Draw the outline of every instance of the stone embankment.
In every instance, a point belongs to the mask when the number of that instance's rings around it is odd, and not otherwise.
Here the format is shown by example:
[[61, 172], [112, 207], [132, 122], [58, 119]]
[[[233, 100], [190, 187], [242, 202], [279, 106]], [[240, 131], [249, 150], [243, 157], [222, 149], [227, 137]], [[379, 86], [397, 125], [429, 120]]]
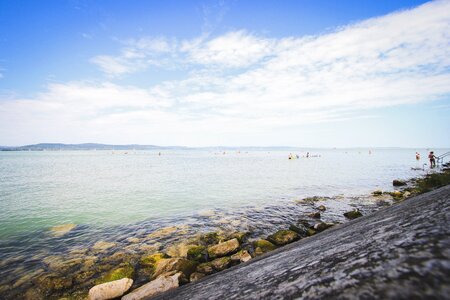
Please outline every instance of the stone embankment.
[[[336, 226], [322, 233], [293, 243], [258, 257], [248, 262], [161, 294], [150, 299], [292, 299], [296, 298], [311, 299], [450, 299], [450, 184], [437, 190], [407, 199], [401, 203], [376, 212], [371, 215], [360, 217], [350, 222]], [[289, 236], [281, 234], [283, 240]]]

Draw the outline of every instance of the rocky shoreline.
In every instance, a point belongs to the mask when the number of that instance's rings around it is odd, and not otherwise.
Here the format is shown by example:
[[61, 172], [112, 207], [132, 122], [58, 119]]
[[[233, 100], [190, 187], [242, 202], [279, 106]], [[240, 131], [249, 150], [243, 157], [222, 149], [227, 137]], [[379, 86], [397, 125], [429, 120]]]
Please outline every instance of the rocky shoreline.
[[[99, 241], [89, 249], [73, 249], [71, 259], [55, 256], [44, 257], [43, 260], [47, 268], [38, 269], [14, 282], [12, 286], [0, 286], [0, 295], [6, 299], [14, 299], [18, 297], [29, 299], [110, 299], [121, 297], [125, 300], [146, 298], [157, 295], [171, 289], [197, 281], [210, 275], [247, 262], [274, 250], [299, 240], [308, 238], [337, 224], [320, 220], [327, 214], [327, 207], [322, 204], [324, 198], [318, 197], [304, 198], [300, 202], [309, 203], [314, 207], [314, 211], [268, 235], [255, 238], [248, 232], [219, 231], [196, 234], [172, 245], [145, 244], [144, 251], [133, 251], [133, 247], [142, 248], [142, 239], [132, 236], [126, 240], [133, 246], [109, 255], [107, 251], [115, 246], [115, 242]], [[395, 190], [390, 192], [374, 191], [371, 196], [388, 205], [400, 202], [410, 197], [427, 191], [427, 184], [436, 186], [436, 175], [432, 175], [422, 179], [415, 179], [405, 182], [393, 180]], [[172, 226], [156, 230], [146, 236], [147, 240], [169, 237], [177, 233], [183, 233], [189, 229], [182, 226]], [[64, 236], [76, 227], [72, 223], [51, 228], [55, 237]], [[362, 216], [361, 210], [353, 209], [344, 213], [345, 218], [351, 220]], [[448, 176], [449, 169], [445, 168], [439, 176]], [[20, 287], [23, 292], [17, 294]], [[29, 286], [25, 291], [22, 286]]]

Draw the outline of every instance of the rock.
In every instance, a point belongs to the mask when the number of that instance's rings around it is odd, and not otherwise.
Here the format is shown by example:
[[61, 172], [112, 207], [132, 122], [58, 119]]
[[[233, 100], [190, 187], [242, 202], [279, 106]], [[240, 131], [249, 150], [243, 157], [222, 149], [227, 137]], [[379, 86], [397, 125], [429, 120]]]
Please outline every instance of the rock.
[[190, 275], [190, 282], [194, 282], [197, 281], [202, 278], [206, 276], [207, 275], [202, 273], [196, 272], [195, 272]]
[[229, 257], [220, 257], [222, 258], [218, 258], [212, 261], [211, 264], [216, 271], [221, 271], [227, 269], [231, 264], [231, 258]]
[[308, 217], [314, 218], [316, 219], [320, 219], [321, 215], [320, 212], [313, 212], [309, 214], [308, 213]]
[[294, 225], [293, 223], [291, 226], [290, 224], [289, 230], [296, 232], [299, 236], [299, 237], [303, 238], [304, 237], [309, 236], [309, 230], [311, 230], [302, 224]]
[[139, 243], [140, 241], [140, 239], [135, 237], [129, 237], [131, 238], [127, 238], [126, 241], [130, 243]]
[[298, 225], [299, 224], [303, 225], [308, 228], [313, 228], [314, 226], [314, 222], [313, 222], [309, 220], [303, 219], [299, 219], [298, 221]]
[[44, 258], [43, 261], [48, 267], [50, 269], [58, 273], [65, 273], [76, 266], [80, 266], [82, 264], [83, 260], [81, 257], [69, 259], [67, 259], [62, 256], [55, 255], [51, 255]]
[[380, 190], [375, 190], [377, 191], [373, 191], [372, 194], [372, 195], [376, 196], [380, 196], [384, 193]]
[[181, 258], [170, 258], [168, 259], [162, 259], [157, 262], [153, 278], [157, 278], [160, 274], [161, 275], [165, 273], [176, 271], [177, 272], [182, 272], [185, 277], [189, 278], [192, 273], [196, 270], [197, 263], [193, 261]]
[[403, 197], [406, 198], [410, 196], [411, 196], [411, 192], [407, 191], [406, 190], [403, 194]]
[[12, 287], [13, 289], [17, 288], [25, 283], [32, 281], [35, 277], [43, 273], [44, 273], [44, 269], [38, 269], [38, 270], [28, 273], [21, 277], [16, 281], [14, 283]]
[[91, 278], [96, 274], [96, 271], [92, 270], [88, 270], [86, 271], [82, 271], [75, 273], [74, 277], [74, 281], [76, 284], [80, 284], [85, 282]]
[[398, 200], [403, 198], [403, 193], [400, 191], [394, 191], [389, 194], [395, 199]]
[[207, 251], [210, 258], [214, 258], [223, 256], [236, 252], [239, 248], [240, 245], [238, 240], [235, 237], [234, 239], [212, 246], [209, 247]]
[[133, 279], [134, 277], [134, 273], [135, 271], [133, 266], [129, 263], [125, 263], [119, 267], [110, 271], [104, 275], [95, 282], [98, 284], [114, 281], [125, 278]]
[[215, 215], [215, 214], [214, 210], [207, 209], [203, 209], [203, 210], [198, 211], [198, 215], [204, 217], [211, 217]]
[[148, 235], [147, 234], [147, 238], [151, 239], [164, 237], [172, 234], [178, 231], [178, 227], [174, 226], [170, 226], [172, 227], [167, 227], [154, 231]]
[[113, 299], [121, 296], [130, 289], [133, 283], [133, 280], [128, 278], [124, 278], [119, 280], [109, 282], [97, 285], [91, 288], [88, 295], [88, 300], [100, 300]]
[[322, 211], [326, 211], [326, 207], [324, 205], [320, 205], [318, 208], [318, 210]]
[[162, 293], [171, 289], [178, 287], [180, 282], [179, 281], [182, 273], [180, 272], [173, 275], [167, 275], [163, 274], [154, 280], [140, 287], [128, 294], [122, 297], [121, 300], [137, 300], [146, 299]]
[[266, 240], [261, 239], [254, 242], [253, 245], [255, 249], [255, 256], [262, 255], [262, 254], [273, 250], [276, 249], [276, 246], [270, 242]]
[[170, 257], [182, 257], [186, 258], [189, 250], [190, 249], [197, 246], [193, 245], [184, 242], [169, 246], [165, 251]]
[[77, 225], [75, 224], [71, 224], [65, 224], [54, 226], [50, 228], [51, 234], [56, 237], [60, 237], [68, 233], [74, 229]]
[[327, 223], [321, 222], [316, 224], [315, 223], [314, 229], [319, 232], [320, 232], [329, 228], [330, 227], [331, 227], [335, 224], [331, 223]]
[[140, 264], [143, 266], [148, 267], [155, 267], [155, 264], [162, 259], [170, 258], [169, 257], [167, 254], [160, 252], [152, 254], [143, 256], [140, 260]]
[[362, 214], [358, 209], [354, 209], [354, 210], [344, 213], [344, 216], [349, 219], [354, 219], [362, 216]]
[[207, 248], [204, 246], [192, 246], [187, 252], [187, 259], [196, 261], [201, 262], [205, 262], [207, 259]]
[[208, 263], [203, 263], [198, 265], [196, 269], [197, 272], [206, 274], [210, 274], [214, 272], [213, 266], [212, 266], [211, 262], [206, 262]]
[[231, 239], [236, 238], [239, 242], [240, 243], [244, 242], [247, 237], [247, 233], [245, 232], [236, 232], [229, 235], [227, 239]]
[[399, 180], [395, 179], [394, 181], [393, 179], [393, 186], [405, 186], [407, 183], [405, 181], [401, 180]]
[[247, 250], [242, 250], [231, 256], [231, 260], [234, 262], [246, 262], [252, 259], [251, 255], [249, 254]]
[[103, 241], [98, 241], [93, 245], [92, 249], [98, 251], [104, 251], [113, 247], [117, 244], [116, 243]]
[[297, 233], [291, 230], [280, 230], [275, 233], [269, 236], [267, 240], [271, 242], [276, 245], [280, 246], [285, 245], [299, 239], [299, 237]]
[[45, 274], [35, 279], [33, 282], [38, 288], [46, 294], [51, 294], [51, 292], [56, 291], [63, 290], [71, 287], [73, 283], [73, 279], [69, 276], [59, 276], [55, 274]]
[[310, 228], [308, 228], [308, 233], [307, 231], [308, 236], [311, 236], [317, 233], [316, 232], [314, 229]]

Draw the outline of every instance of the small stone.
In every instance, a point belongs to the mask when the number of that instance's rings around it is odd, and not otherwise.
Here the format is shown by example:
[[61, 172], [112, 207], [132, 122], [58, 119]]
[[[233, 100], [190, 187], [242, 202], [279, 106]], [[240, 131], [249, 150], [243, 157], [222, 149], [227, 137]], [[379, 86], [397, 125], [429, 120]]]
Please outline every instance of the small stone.
[[97, 285], [91, 288], [88, 295], [88, 300], [102, 300], [113, 299], [121, 296], [130, 289], [133, 283], [133, 280], [128, 278], [124, 278], [119, 280], [109, 282]]
[[258, 256], [270, 251], [276, 249], [276, 246], [270, 242], [266, 240], [260, 239], [262, 240], [255, 241], [253, 244], [253, 245], [255, 249], [255, 255]]
[[51, 234], [56, 237], [60, 237], [68, 233], [74, 229], [77, 225], [75, 224], [64, 224], [60, 225], [54, 226], [50, 228]]
[[157, 278], [161, 274], [177, 271], [175, 272], [182, 272], [185, 277], [189, 278], [192, 273], [196, 270], [197, 263], [193, 261], [181, 258], [170, 258], [168, 259], [162, 259], [157, 262], [153, 278]]
[[202, 273], [196, 272], [195, 272], [190, 275], [190, 282], [194, 282], [197, 281], [206, 276], [207, 275]]
[[289, 230], [280, 230], [273, 234], [268, 237], [268, 241], [269, 241], [276, 245], [280, 246], [285, 245], [299, 239], [299, 237], [297, 233], [293, 231]]
[[137, 300], [146, 299], [157, 295], [174, 288], [178, 287], [180, 283], [180, 276], [182, 276], [181, 272], [171, 275], [167, 275], [163, 274], [156, 279], [140, 287], [128, 294], [122, 297], [121, 300]]
[[326, 211], [326, 207], [324, 205], [320, 205], [318, 208], [318, 210], [322, 211]]
[[329, 228], [330, 227], [331, 227], [335, 224], [329, 223], [322, 222], [315, 224], [314, 229], [319, 232], [323, 231]]
[[216, 271], [221, 271], [227, 268], [231, 265], [231, 258], [229, 257], [220, 257], [222, 258], [218, 258], [212, 261], [211, 264]]
[[406, 184], [406, 182], [402, 180], [398, 180], [397, 179], [393, 180], [393, 186], [405, 186]]
[[309, 214], [308, 213], [308, 217], [314, 218], [316, 219], [320, 219], [321, 215], [320, 212], [313, 212]]
[[355, 219], [362, 216], [362, 214], [358, 209], [354, 209], [354, 210], [344, 213], [344, 216], [349, 219]]
[[246, 262], [252, 259], [251, 255], [249, 254], [247, 250], [242, 250], [231, 256], [231, 260], [235, 262]]
[[394, 191], [389, 194], [395, 199], [398, 200], [403, 198], [403, 193], [400, 191]]
[[375, 190], [377, 191], [373, 191], [372, 194], [372, 195], [376, 196], [380, 196], [384, 193], [380, 190]]
[[235, 252], [238, 250], [240, 245], [238, 240], [235, 237], [234, 239], [212, 246], [207, 249], [209, 257], [214, 258], [224, 256]]
[[210, 274], [214, 272], [213, 266], [212, 266], [211, 262], [206, 262], [208, 263], [203, 263], [198, 265], [196, 269], [197, 272], [206, 274]]
[[406, 198], [410, 196], [411, 196], [411, 192], [407, 191], [406, 190], [403, 194], [403, 197]]

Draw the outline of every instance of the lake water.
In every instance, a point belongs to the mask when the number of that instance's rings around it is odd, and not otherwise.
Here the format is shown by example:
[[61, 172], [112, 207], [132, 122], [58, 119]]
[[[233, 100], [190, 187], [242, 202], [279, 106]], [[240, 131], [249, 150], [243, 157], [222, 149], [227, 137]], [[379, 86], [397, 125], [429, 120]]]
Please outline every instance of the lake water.
[[[1, 279], [0, 285], [11, 287], [17, 279], [31, 270], [42, 268], [44, 258], [50, 255], [62, 255], [75, 248], [92, 246], [98, 240], [112, 241], [117, 244], [111, 251], [129, 246], [125, 239], [131, 237], [142, 238], [154, 230], [169, 226], [187, 226], [183, 234], [226, 228], [251, 230], [260, 234], [264, 234], [297, 218], [302, 213], [307, 213], [310, 207], [299, 204], [296, 200], [315, 195], [331, 197], [322, 201], [328, 208], [324, 220], [343, 221], [342, 212], [356, 206], [368, 212], [376, 208], [376, 203], [364, 196], [377, 189], [389, 191], [393, 189], [392, 180], [396, 178], [403, 179], [420, 176], [430, 170], [426, 165], [424, 171], [411, 168], [421, 168], [426, 161], [427, 149], [370, 149], [334, 149], [303, 149], [296, 151], [233, 151], [221, 152], [193, 150], [162, 151], [161, 155], [154, 151], [53, 151], [31, 152], [0, 152], [0, 261], [0, 271], [6, 275]], [[56, 237], [49, 234], [49, 227], [68, 223], [77, 224], [76, 230], [67, 235]], [[292, 160], [287, 159], [290, 152], [299, 154], [300, 158]], [[415, 151], [421, 152], [422, 160], [415, 161]], [[448, 151], [444, 149], [434, 149], [436, 154]], [[314, 157], [304, 158], [307, 151]]]

